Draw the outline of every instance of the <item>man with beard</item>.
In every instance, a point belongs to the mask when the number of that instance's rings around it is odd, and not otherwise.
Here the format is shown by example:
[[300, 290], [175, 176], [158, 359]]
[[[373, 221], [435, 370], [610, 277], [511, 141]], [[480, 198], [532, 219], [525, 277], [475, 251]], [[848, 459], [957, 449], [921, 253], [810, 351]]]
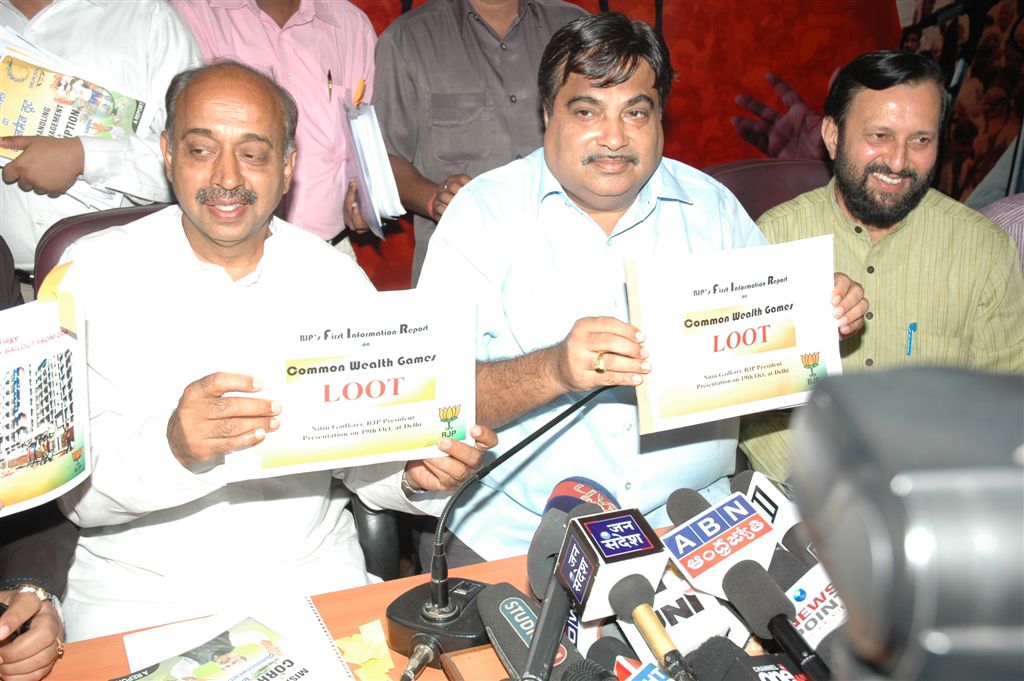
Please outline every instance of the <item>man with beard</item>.
[[[941, 129], [948, 103], [941, 72], [931, 59], [905, 52], [883, 51], [861, 55], [840, 71], [827, 96], [821, 134], [834, 165], [834, 178], [828, 185], [800, 196], [765, 213], [758, 223], [767, 238], [774, 243], [831, 234], [835, 241], [835, 268], [862, 282], [872, 310], [865, 317], [864, 333], [842, 340], [843, 371], [874, 371], [914, 365], [947, 365], [994, 372], [1019, 373], [1024, 369], [1024, 284], [1017, 252], [1010, 235], [975, 211], [929, 187], [935, 171]], [[789, 445], [785, 430], [788, 413], [744, 418], [740, 441], [757, 469], [777, 478], [786, 477]]]

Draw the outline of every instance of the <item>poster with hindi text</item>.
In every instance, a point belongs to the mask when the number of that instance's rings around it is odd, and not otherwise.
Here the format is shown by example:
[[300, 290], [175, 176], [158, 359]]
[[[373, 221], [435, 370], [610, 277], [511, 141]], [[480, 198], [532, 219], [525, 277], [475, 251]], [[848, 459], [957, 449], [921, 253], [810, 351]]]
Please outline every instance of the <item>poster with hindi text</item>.
[[671, 259], [660, 257], [626, 263], [627, 290], [631, 322], [644, 332], [653, 370], [637, 388], [640, 432], [644, 434], [804, 403], [815, 384], [825, 376], [841, 373], [837, 325], [830, 299], [834, 284], [832, 238], [828, 236], [769, 246], [689, 254]]

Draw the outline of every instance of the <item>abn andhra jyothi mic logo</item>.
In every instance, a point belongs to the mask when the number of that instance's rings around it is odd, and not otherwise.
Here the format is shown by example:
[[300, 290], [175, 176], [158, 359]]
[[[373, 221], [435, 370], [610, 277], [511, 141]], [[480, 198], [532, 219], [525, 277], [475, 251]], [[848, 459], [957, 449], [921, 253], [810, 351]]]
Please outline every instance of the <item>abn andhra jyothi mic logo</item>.
[[438, 409], [439, 415], [439, 419], [447, 425], [442, 431], [441, 436], [448, 438], [456, 438], [457, 431], [451, 424], [458, 419], [461, 409], [461, 404], [447, 407], [441, 407]]

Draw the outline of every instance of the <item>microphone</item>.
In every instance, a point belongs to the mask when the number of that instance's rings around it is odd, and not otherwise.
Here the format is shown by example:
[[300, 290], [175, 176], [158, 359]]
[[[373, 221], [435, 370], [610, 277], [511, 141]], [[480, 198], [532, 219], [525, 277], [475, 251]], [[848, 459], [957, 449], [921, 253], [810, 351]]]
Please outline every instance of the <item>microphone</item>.
[[[537, 606], [533, 600], [508, 583], [501, 583], [484, 588], [477, 599], [478, 608], [488, 636], [495, 651], [510, 676], [518, 681], [525, 678], [519, 671], [525, 668], [529, 650], [541, 634]], [[569, 666], [583, 660], [582, 656], [563, 636], [554, 637], [555, 644], [552, 651], [553, 664], [549, 658], [550, 680], [557, 681], [563, 678]]]
[[712, 636], [684, 658], [693, 670], [696, 677], [700, 681], [724, 681], [729, 671], [738, 659], [747, 655], [744, 651], [730, 639], [720, 636]]
[[735, 476], [731, 482], [732, 491], [744, 493], [754, 506], [759, 508], [771, 523], [777, 535], [782, 534], [778, 542], [795, 555], [808, 567], [812, 567], [818, 563], [816, 552], [808, 535], [806, 525], [800, 518], [798, 510], [790, 498], [763, 474], [748, 470]]
[[413, 681], [425, 666], [440, 667], [440, 654], [485, 644], [489, 641], [475, 601], [485, 584], [462, 578], [449, 586], [447, 561], [443, 541], [448, 518], [454, 506], [468, 488], [483, 478], [495, 468], [612, 386], [604, 386], [591, 392], [561, 412], [513, 447], [473, 473], [451, 494], [438, 519], [431, 563], [431, 577], [429, 582], [413, 588], [397, 598], [385, 609], [387, 646], [410, 659], [402, 675], [403, 681]]
[[[570, 612], [570, 603], [569, 596], [557, 579], [552, 576], [555, 561], [553, 556], [550, 563], [543, 602], [535, 633], [532, 637], [522, 675], [523, 681], [548, 681], [555, 654]], [[593, 515], [600, 511], [600, 507], [591, 503], [581, 503], [566, 515], [566, 524], [578, 517]], [[546, 546], [549, 542], [541, 540], [537, 542], [540, 550], [545, 552], [544, 561], [547, 565]], [[561, 532], [564, 539], [565, 530]], [[531, 589], [535, 587], [531, 581]]]
[[553, 489], [545, 506], [541, 521], [531, 540], [527, 555], [527, 572], [531, 591], [538, 599], [542, 599], [553, 573], [555, 563], [565, 537], [570, 513], [578, 508], [581, 504], [592, 510], [585, 514], [577, 513], [574, 517], [618, 509], [618, 504], [613, 496], [596, 482], [583, 477], [572, 477], [558, 483]]
[[616, 662], [619, 657], [625, 658], [639, 663], [639, 658], [636, 652], [625, 640], [612, 636], [602, 636], [591, 646], [586, 655], [587, 659], [592, 660], [604, 668], [615, 670]]
[[790, 622], [795, 618], [795, 608], [780, 588], [762, 566], [752, 560], [743, 560], [730, 568], [723, 581], [723, 587], [729, 599], [740, 613], [752, 631], [762, 639], [774, 639], [786, 653], [812, 681], [826, 681], [832, 678], [830, 670]]
[[682, 655], [677, 649], [652, 608], [654, 597], [654, 589], [646, 579], [639, 575], [630, 575], [619, 580], [609, 593], [609, 600], [617, 616], [621, 619], [636, 625], [661, 666], [679, 681], [693, 681], [693, 677], [687, 668]]
[[788, 551], [778, 550], [767, 572], [785, 593], [786, 597], [793, 603], [795, 612], [793, 620], [797, 630], [831, 669], [844, 662], [841, 651], [844, 647], [841, 628], [846, 621], [846, 608], [821, 565], [817, 565], [809, 569]]
[[776, 543], [772, 525], [764, 513], [753, 505], [744, 494], [737, 492], [711, 507], [693, 490], [682, 489], [672, 493], [666, 508], [673, 522], [680, 521], [680, 525], [661, 538], [675, 564], [694, 588], [722, 598], [726, 597], [722, 584], [723, 577], [732, 566], [746, 559], [752, 560], [761, 565], [769, 565]]
[[567, 669], [561, 681], [619, 681], [616, 674], [592, 660], [588, 659], [583, 659]]

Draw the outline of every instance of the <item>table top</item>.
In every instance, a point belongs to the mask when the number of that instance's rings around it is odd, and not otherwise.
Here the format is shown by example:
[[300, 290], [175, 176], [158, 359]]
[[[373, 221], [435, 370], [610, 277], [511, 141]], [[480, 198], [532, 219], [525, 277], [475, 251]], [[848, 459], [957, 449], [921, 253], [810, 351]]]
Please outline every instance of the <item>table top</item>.
[[[411, 588], [429, 580], [429, 574], [410, 577], [316, 596], [312, 599], [334, 639], [358, 633], [361, 625], [379, 618], [383, 623], [386, 606], [397, 597]], [[130, 672], [122, 638], [122, 633], [67, 644], [63, 659], [58, 661], [47, 681], [105, 681]], [[511, 558], [452, 569], [450, 576], [468, 578], [490, 584], [507, 582], [529, 594], [525, 555]], [[493, 651], [480, 651], [465, 658], [473, 669], [469, 671], [459, 666], [464, 678], [480, 681], [504, 679], [507, 675]], [[440, 669], [427, 668], [419, 678], [422, 681], [442, 681], [447, 677]], [[396, 666], [390, 673], [392, 679], [399, 679], [407, 658], [392, 651], [392, 658]]]

